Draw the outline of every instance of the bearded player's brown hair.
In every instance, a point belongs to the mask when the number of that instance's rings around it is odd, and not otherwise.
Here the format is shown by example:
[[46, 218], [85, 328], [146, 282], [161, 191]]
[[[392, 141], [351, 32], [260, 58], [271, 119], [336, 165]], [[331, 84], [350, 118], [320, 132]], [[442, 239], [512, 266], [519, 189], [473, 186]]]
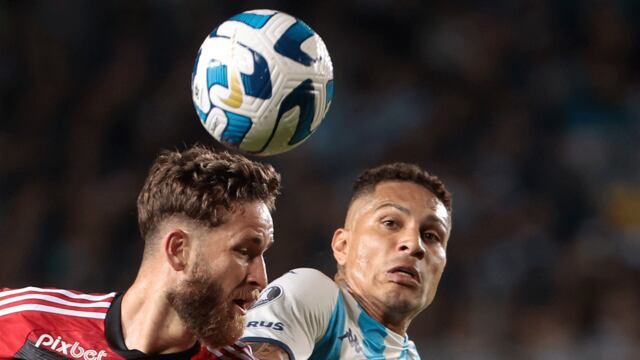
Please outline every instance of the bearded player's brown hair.
[[[138, 220], [140, 233], [147, 243], [150, 236], [162, 221], [173, 215], [182, 215], [206, 226], [215, 227], [223, 223], [227, 214], [234, 211], [234, 206], [240, 203], [263, 201], [272, 212], [280, 187], [280, 176], [271, 165], [256, 162], [238, 154], [213, 150], [201, 145], [196, 145], [183, 151], [162, 151], [152, 166], [137, 200]], [[149, 246], [145, 243], [145, 249]]]

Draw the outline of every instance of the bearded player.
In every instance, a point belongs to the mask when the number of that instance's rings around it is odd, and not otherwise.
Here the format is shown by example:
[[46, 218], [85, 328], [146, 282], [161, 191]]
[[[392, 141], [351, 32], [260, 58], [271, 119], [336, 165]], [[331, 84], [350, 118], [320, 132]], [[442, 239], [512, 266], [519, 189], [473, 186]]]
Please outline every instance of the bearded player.
[[88, 294], [72, 291], [31, 287], [20, 289], [0, 289], [0, 358], [47, 359], [82, 358], [87, 360], [134, 358], [207, 359], [216, 358], [215, 354], [204, 349], [222, 347], [215, 353], [221, 356], [230, 353], [242, 356], [243, 347], [234, 344], [242, 333], [243, 316], [267, 282], [263, 254], [273, 241], [273, 227], [271, 213], [280, 184], [280, 177], [271, 166], [257, 163], [240, 156], [196, 146], [184, 151], [163, 152], [154, 163], [138, 198], [138, 216], [140, 231], [145, 242], [142, 263], [134, 283], [123, 293]]
[[266, 288], [247, 316], [243, 341], [250, 343], [258, 359], [419, 359], [418, 351], [406, 333], [412, 320], [432, 302], [446, 262], [446, 251], [451, 229], [451, 196], [441, 181], [415, 165], [394, 163], [367, 170], [356, 180], [344, 227], [335, 231], [331, 244], [338, 271], [334, 280], [313, 269], [295, 269], [276, 280]]

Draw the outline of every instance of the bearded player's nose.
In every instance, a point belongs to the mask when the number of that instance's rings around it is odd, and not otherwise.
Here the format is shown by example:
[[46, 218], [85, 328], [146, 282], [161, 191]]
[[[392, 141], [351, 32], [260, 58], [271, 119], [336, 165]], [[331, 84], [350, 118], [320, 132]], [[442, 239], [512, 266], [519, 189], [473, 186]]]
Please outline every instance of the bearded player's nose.
[[253, 259], [249, 264], [247, 278], [248, 283], [256, 287], [260, 290], [264, 289], [268, 281], [266, 271], [265, 261], [263, 256], [258, 256]]

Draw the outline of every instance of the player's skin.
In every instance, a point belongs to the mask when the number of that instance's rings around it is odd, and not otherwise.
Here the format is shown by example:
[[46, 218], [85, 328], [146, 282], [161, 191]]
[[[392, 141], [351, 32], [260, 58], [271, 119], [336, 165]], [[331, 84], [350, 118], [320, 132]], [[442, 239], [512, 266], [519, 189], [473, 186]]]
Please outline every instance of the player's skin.
[[254, 357], [261, 360], [289, 360], [288, 354], [280, 347], [276, 345], [268, 343], [249, 343], [252, 349]]
[[[332, 240], [332, 250], [339, 268], [335, 281], [342, 283], [369, 315], [394, 332], [404, 335], [411, 321], [433, 301], [446, 261], [446, 251], [451, 228], [451, 217], [444, 204], [430, 191], [416, 183], [401, 181], [386, 181], [378, 184], [373, 192], [361, 196], [352, 203], [348, 211], [344, 227], [336, 230]], [[287, 353], [279, 346], [267, 343], [250, 343], [257, 359], [288, 359]]]
[[193, 346], [197, 339], [185, 326], [164, 296], [167, 291], [181, 282], [189, 278], [192, 268], [198, 259], [202, 259], [207, 272], [212, 275], [221, 287], [225, 299], [233, 303], [232, 307], [238, 316], [244, 316], [247, 308], [255, 301], [258, 291], [266, 286], [267, 280], [263, 255], [266, 250], [273, 242], [273, 222], [267, 206], [263, 202], [238, 203], [236, 209], [222, 225], [212, 228], [200, 225], [185, 217], [175, 216], [162, 222], [156, 234], [159, 238], [159, 245], [143, 263], [134, 284], [127, 291], [122, 300], [122, 324], [125, 343], [129, 349], [137, 349], [146, 353], [169, 353], [183, 351]]

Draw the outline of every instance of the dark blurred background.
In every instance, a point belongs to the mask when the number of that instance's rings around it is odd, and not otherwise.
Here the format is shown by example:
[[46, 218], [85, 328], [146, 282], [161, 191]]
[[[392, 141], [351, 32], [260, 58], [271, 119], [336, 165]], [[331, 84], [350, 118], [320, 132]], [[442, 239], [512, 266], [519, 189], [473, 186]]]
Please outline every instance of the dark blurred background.
[[580, 1], [576, 0], [462, 1], [327, 0], [313, 1], [67, 1], [0, 1], [0, 285], [12, 287], [51, 286], [97, 292], [124, 289], [133, 281], [141, 257], [142, 243], [137, 232], [135, 200], [151, 162], [160, 149], [213, 142], [197, 118], [190, 99], [190, 72], [199, 44], [214, 27], [233, 14], [255, 8], [275, 8], [301, 18], [323, 37], [334, 61], [335, 97], [327, 118], [310, 140], [290, 153], [264, 159], [283, 173], [284, 187], [275, 215], [276, 244], [266, 255], [271, 280], [293, 267], [317, 267], [332, 276], [334, 267], [329, 244], [333, 229], [342, 224], [352, 180], [364, 167], [395, 160], [416, 162], [443, 179], [454, 194], [454, 228], [448, 252], [448, 264], [435, 302], [411, 326], [410, 333], [425, 359], [639, 359], [640, 355], [640, 61], [640, 1]]

